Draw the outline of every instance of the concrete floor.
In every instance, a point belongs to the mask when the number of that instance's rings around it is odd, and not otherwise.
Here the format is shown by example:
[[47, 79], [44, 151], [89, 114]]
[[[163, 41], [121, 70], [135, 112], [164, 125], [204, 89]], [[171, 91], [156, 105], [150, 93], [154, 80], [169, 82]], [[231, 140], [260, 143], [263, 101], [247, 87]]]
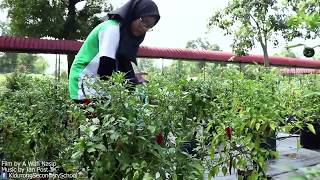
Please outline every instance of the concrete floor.
[[[303, 168], [315, 166], [320, 164], [320, 150], [311, 150], [303, 148], [297, 149], [297, 142], [298, 137], [293, 137], [278, 141], [277, 142], [277, 150], [280, 155], [278, 159], [273, 160], [269, 161], [268, 170], [268, 175], [272, 177], [272, 179], [279, 180], [290, 180], [297, 175], [299, 171]], [[238, 180], [236, 175], [234, 171], [231, 175], [227, 175], [225, 176], [221, 173], [212, 180]], [[287, 136], [286, 134], [278, 134], [278, 137]], [[209, 179], [208, 178], [208, 174], [206, 171], [205, 176], [205, 180]], [[318, 176], [317, 180], [320, 179]]]

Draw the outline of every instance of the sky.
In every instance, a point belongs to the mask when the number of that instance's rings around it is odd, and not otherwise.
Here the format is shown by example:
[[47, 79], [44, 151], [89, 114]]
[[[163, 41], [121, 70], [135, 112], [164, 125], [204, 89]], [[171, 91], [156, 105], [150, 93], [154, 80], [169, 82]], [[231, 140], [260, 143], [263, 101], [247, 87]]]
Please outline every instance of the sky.
[[[207, 30], [206, 25], [212, 13], [215, 9], [224, 7], [228, 2], [225, 0], [213, 1], [215, 0], [199, 0], [195, 1], [177, 0], [153, 0], [157, 3], [161, 17], [159, 22], [153, 29], [153, 31], [147, 33], [146, 37], [142, 45], [157, 47], [180, 48], [184, 48], [187, 42], [191, 40], [197, 39], [199, 37], [206, 37], [206, 32]], [[232, 39], [227, 39], [222, 36], [220, 32], [215, 34], [211, 34], [210, 41], [213, 41], [210, 43], [215, 43], [220, 44], [221, 48], [230, 50], [229, 45], [232, 41]], [[126, 2], [126, 0], [116, 0], [114, 1], [119, 2], [114, 5], [119, 6]]]
[[[209, 19], [213, 12], [226, 6], [229, 0], [199, 0], [195, 1], [185, 0], [153, 0], [157, 3], [161, 17], [160, 21], [153, 29], [153, 31], [147, 33], [146, 37], [142, 45], [147, 46], [156, 47], [179, 48], [184, 48], [188, 41], [196, 39], [200, 37], [204, 37], [208, 38], [211, 44], [218, 44], [223, 51], [231, 52], [232, 50], [230, 46], [233, 40], [231, 36], [224, 36], [223, 31], [217, 28], [212, 29], [208, 34], [207, 25]], [[48, 60], [50, 67], [47, 73], [53, 73], [56, 55], [41, 55]], [[269, 54], [271, 55], [280, 51], [286, 44], [280, 40], [280, 44], [277, 48], [269, 47]], [[119, 7], [124, 4], [128, 0], [111, 0], [111, 1], [115, 8]], [[251, 54], [263, 54], [261, 49], [259, 46], [250, 51]], [[66, 56], [62, 55], [62, 70], [67, 68]], [[298, 56], [302, 56], [302, 51], [303, 47], [292, 49]], [[6, 20], [6, 12], [0, 12], [0, 20]], [[297, 40], [291, 44], [295, 44], [305, 42], [301, 40]], [[309, 41], [309, 45], [315, 42]]]

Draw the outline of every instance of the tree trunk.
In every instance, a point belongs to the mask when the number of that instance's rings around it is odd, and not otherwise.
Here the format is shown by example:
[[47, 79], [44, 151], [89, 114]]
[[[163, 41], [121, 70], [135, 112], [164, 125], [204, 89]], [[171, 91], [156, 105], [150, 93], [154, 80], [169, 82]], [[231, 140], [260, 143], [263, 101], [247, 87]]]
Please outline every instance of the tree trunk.
[[76, 31], [77, 27], [76, 18], [76, 10], [75, 5], [80, 1], [78, 0], [69, 0], [68, 7], [67, 5], [68, 11], [67, 18], [64, 27], [64, 38], [70, 40], [74, 40], [76, 37]]
[[267, 42], [266, 35], [264, 35], [264, 41], [261, 35], [259, 37], [260, 44], [262, 48], [264, 57], [264, 65], [265, 67], [269, 67], [270, 66], [268, 53], [267, 46]]
[[270, 66], [268, 53], [267, 49], [267, 45], [265, 43], [265, 46], [263, 46], [263, 50], [264, 60], [264, 65], [265, 67], [269, 67]]
[[[76, 31], [77, 27], [76, 20], [76, 10], [75, 5], [81, 0], [69, 0], [68, 8], [68, 12], [67, 19], [65, 25], [65, 27], [64, 38], [70, 40], [75, 40], [76, 38]], [[75, 57], [75, 54], [69, 54], [67, 55], [68, 65], [68, 77], [69, 77], [71, 66]]]
[[69, 54], [67, 55], [68, 67], [68, 79], [69, 77], [71, 66], [74, 60], [75, 56], [75, 54]]

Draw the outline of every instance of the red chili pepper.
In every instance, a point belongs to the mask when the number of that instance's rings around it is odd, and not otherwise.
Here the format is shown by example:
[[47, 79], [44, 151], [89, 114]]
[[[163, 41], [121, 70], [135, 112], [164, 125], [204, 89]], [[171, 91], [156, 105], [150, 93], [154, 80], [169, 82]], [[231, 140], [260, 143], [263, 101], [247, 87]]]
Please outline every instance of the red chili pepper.
[[88, 105], [91, 103], [91, 100], [88, 99], [84, 99], [83, 102], [83, 104]]
[[227, 135], [229, 139], [230, 140], [231, 140], [232, 134], [232, 128], [231, 127], [227, 127], [225, 130]]
[[164, 143], [164, 139], [163, 132], [162, 134], [161, 132], [156, 135], [156, 140], [157, 144], [162, 145]]

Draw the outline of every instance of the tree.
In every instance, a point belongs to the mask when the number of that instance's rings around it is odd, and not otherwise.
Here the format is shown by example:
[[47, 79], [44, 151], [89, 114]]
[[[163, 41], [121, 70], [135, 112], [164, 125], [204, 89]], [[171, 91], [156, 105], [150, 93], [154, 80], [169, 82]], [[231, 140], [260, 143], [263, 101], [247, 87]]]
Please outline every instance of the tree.
[[[289, 17], [288, 21], [288, 25], [291, 27], [296, 28], [300, 30], [300, 37], [306, 39], [315, 39], [319, 37], [320, 35], [320, 3], [316, 0], [288, 0], [287, 2], [288, 6], [292, 7], [293, 12], [291, 16]], [[298, 43], [300, 44], [288, 46], [288, 48], [292, 48], [300, 46], [304, 46], [303, 52], [304, 56], [309, 57], [313, 57], [315, 54], [315, 48], [320, 46], [320, 43], [315, 46], [311, 47], [303, 43]]]
[[5, 36], [10, 35], [10, 31], [9, 26], [7, 22], [0, 21], [0, 36]]
[[139, 60], [138, 58], [138, 63], [137, 68], [136, 68], [138, 72], [144, 72], [155, 71], [155, 68], [153, 64], [152, 60], [145, 58], [140, 58]]
[[[1, 53], [0, 60], [0, 73], [5, 73], [13, 71], [15, 68], [16, 70], [17, 62], [17, 54], [15, 53]], [[9, 26], [7, 22], [1, 21], [0, 24], [0, 34], [1, 36], [5, 36], [10, 35], [10, 31]]]
[[76, 4], [83, 0], [3, 0], [2, 8], [8, 8], [8, 17], [11, 19], [9, 24], [13, 35], [19, 35], [35, 37], [39, 38], [44, 37], [51, 37], [59, 39], [67, 39], [71, 40], [82, 39], [84, 40], [93, 27], [99, 23], [99, 18], [95, 15], [102, 12], [109, 12], [112, 8], [108, 0], [87, 0], [86, 6], [79, 12], [76, 11]]
[[3, 53], [0, 57], [0, 73], [8, 73], [13, 71], [17, 68], [18, 64], [18, 60], [17, 58], [18, 54], [14, 53]]
[[[189, 48], [201, 50], [206, 50], [219, 51], [220, 49], [219, 45], [215, 44], [211, 44], [207, 38], [198, 38], [195, 40], [191, 40], [187, 42], [186, 47], [187, 48]], [[194, 64], [194, 63], [190, 64], [189, 69], [192, 71], [201, 72], [202, 70], [205, 66], [205, 62], [203, 60], [202, 62], [198, 62], [196, 65], [196, 67], [192, 67], [192, 64]], [[180, 61], [177, 67], [183, 67], [182, 61], [181, 63]]]
[[209, 22], [208, 27], [211, 28], [217, 26], [225, 31], [225, 35], [233, 35], [234, 37], [232, 48], [235, 53], [239, 55], [246, 55], [250, 49], [255, 46], [256, 43], [259, 43], [263, 51], [264, 59], [264, 65], [269, 67], [268, 43], [270, 40], [275, 46], [279, 44], [276, 36], [279, 32], [285, 39], [291, 40], [291, 39], [300, 35], [296, 28], [289, 27], [286, 22], [287, 18], [286, 11], [288, 10], [285, 6], [281, 6], [278, 0], [253, 0], [249, 1], [245, 0], [230, 0], [227, 7], [214, 13]]
[[35, 68], [34, 64], [36, 61], [37, 60], [37, 56], [31, 54], [21, 53], [23, 54], [18, 54], [18, 68], [22, 71], [31, 72], [31, 73], [35, 72]]
[[287, 6], [291, 7], [293, 12], [291, 16], [289, 17], [288, 24], [292, 27], [297, 28], [301, 30], [301, 37], [305, 38], [306, 39], [312, 39], [316, 38], [320, 36], [320, 4], [318, 0], [287, 0]]
[[296, 58], [296, 56], [294, 52], [292, 50], [288, 49], [283, 49], [281, 52], [273, 54], [276, 56], [287, 57]]
[[[49, 66], [47, 61], [45, 61], [42, 57], [29, 54], [8, 53], [4, 53], [0, 58], [0, 73], [6, 73], [11, 72], [15, 70], [26, 71], [28, 71], [32, 73], [43, 73], [48, 67]], [[11, 35], [12, 30], [11, 32], [8, 22], [0, 22], [0, 35], [2, 36], [6, 36]]]
[[39, 56], [34, 63], [34, 73], [39, 74], [44, 74], [47, 69], [48, 69], [49, 65], [47, 61], [42, 57]]
[[[9, 26], [13, 35], [20, 36], [27, 36], [39, 38], [46, 37], [51, 37], [59, 39], [77, 40], [81, 39], [81, 40], [85, 39], [88, 34], [100, 21], [96, 14], [103, 12], [109, 12], [112, 8], [112, 7], [108, 0], [88, 0], [84, 8], [78, 12], [75, 5], [83, 0], [3, 0], [1, 8], [8, 8], [8, 16], [10, 20]], [[68, 67], [70, 67], [74, 58], [74, 55], [68, 55]]]
[[45, 71], [48, 67], [49, 66], [47, 61], [41, 57], [36, 55], [21, 53], [4, 53], [0, 58], [0, 73], [8, 73], [12, 72], [16, 70], [23, 72], [36, 73], [44, 73]]
[[187, 42], [186, 47], [187, 48], [197, 49], [204, 50], [208, 50], [219, 51], [220, 49], [220, 47], [216, 44], [210, 44], [209, 40], [206, 38], [198, 38], [195, 40], [191, 40]]

